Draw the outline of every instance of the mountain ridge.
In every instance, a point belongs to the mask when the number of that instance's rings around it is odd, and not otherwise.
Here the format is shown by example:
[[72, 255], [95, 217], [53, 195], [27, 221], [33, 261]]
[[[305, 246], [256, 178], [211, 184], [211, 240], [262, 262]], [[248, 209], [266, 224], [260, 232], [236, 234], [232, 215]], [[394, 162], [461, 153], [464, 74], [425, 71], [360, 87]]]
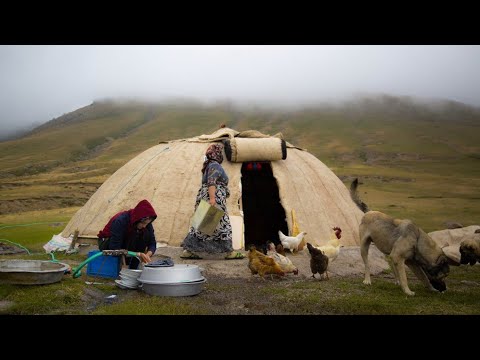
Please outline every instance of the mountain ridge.
[[[254, 129], [266, 134], [282, 133], [286, 141], [306, 149], [328, 166], [346, 183], [357, 175], [371, 182], [363, 189], [374, 191], [400, 192], [408, 189], [411, 199], [428, 196], [429, 192], [443, 193], [443, 197], [475, 199], [480, 183], [480, 147], [478, 140], [480, 125], [480, 110], [454, 101], [418, 105], [416, 99], [384, 96], [377, 98], [367, 98], [348, 104], [280, 110], [257, 107], [240, 107], [228, 102], [206, 105], [195, 103], [169, 103], [98, 101], [45, 123], [19, 139], [0, 142], [1, 165], [0, 177], [0, 214], [34, 207], [40, 209], [68, 206], [81, 206], [108, 177], [136, 155], [160, 142], [213, 133], [222, 123], [239, 131]], [[390, 207], [380, 193], [375, 201]], [[405, 210], [408, 216], [409, 209], [398, 207], [399, 215]], [[475, 205], [471, 217], [480, 212]], [[402, 198], [403, 203], [411, 202]]]

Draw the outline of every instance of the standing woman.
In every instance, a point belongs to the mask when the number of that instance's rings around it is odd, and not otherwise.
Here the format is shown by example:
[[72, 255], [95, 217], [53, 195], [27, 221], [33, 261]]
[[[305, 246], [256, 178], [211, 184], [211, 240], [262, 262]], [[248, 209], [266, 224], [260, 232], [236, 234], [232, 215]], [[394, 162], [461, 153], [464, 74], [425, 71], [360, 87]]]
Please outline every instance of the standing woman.
[[189, 259], [202, 259], [196, 252], [219, 253], [227, 253], [225, 259], [241, 259], [245, 256], [240, 252], [234, 251], [232, 245], [232, 227], [227, 213], [226, 204], [226, 200], [230, 194], [228, 187], [228, 177], [221, 165], [223, 161], [223, 144], [215, 143], [208, 147], [205, 154], [205, 159], [202, 169], [202, 182], [196, 198], [195, 211], [202, 199], [219, 208], [225, 212], [212, 236], [209, 236], [191, 227], [189, 232], [182, 244], [184, 250], [180, 258]]

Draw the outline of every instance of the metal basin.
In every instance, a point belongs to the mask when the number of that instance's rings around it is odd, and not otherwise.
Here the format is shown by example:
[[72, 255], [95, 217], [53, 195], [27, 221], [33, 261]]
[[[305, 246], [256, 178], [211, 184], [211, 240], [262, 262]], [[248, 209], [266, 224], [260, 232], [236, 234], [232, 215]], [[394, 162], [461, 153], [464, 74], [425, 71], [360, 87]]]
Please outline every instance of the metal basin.
[[206, 279], [202, 277], [202, 280], [193, 282], [183, 283], [159, 284], [153, 284], [143, 283], [141, 287], [145, 293], [150, 295], [161, 296], [191, 296], [199, 294], [202, 290]]
[[157, 268], [145, 267], [142, 272], [138, 280], [143, 283], [154, 284], [166, 284], [190, 282], [195, 282], [204, 279], [201, 274], [200, 269], [198, 265], [184, 264], [178, 264], [168, 267], [159, 267]]
[[0, 284], [10, 284], [33, 285], [48, 284], [61, 281], [62, 278], [66, 270], [69, 269], [69, 265], [62, 263], [56, 263], [48, 261], [36, 260], [0, 260]]

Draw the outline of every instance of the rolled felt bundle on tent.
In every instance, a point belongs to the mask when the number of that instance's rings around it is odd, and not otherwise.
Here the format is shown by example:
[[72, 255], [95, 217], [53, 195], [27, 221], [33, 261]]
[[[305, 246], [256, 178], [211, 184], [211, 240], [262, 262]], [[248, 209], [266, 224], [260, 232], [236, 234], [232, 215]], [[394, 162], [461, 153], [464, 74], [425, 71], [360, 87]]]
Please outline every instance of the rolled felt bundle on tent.
[[272, 161], [286, 159], [287, 155], [286, 144], [285, 140], [278, 138], [235, 138], [228, 140], [223, 140], [225, 152], [227, 159], [232, 162], [261, 161]]

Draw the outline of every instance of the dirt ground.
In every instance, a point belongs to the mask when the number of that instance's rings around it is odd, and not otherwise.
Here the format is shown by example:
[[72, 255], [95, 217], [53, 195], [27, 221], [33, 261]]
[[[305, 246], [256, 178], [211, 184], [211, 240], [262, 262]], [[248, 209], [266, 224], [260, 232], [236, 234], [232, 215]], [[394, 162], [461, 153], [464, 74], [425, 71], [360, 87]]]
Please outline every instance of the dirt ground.
[[[323, 307], [316, 302], [310, 306], [298, 306], [298, 297], [308, 297], [312, 287], [324, 293], [326, 298], [335, 298], [340, 281], [344, 278], [355, 278], [361, 284], [364, 272], [364, 267], [358, 247], [348, 247], [342, 248], [338, 257], [331, 264], [328, 270], [330, 281], [320, 280], [318, 273], [315, 280], [311, 277], [310, 264], [310, 257], [306, 249], [296, 254], [286, 254], [299, 269], [299, 275], [288, 274], [284, 277], [266, 275], [265, 280], [256, 275], [252, 276], [248, 266], [248, 258], [231, 260], [226, 260], [220, 255], [215, 256], [203, 254], [204, 259], [196, 260], [181, 259], [182, 247], [158, 247], [154, 260], [166, 255], [172, 258], [175, 264], [193, 264], [198, 265], [207, 281], [199, 296], [174, 298], [178, 304], [184, 303], [195, 308], [201, 308], [209, 314], [220, 315], [272, 315], [295, 314], [328, 314], [329, 307]], [[369, 257], [372, 275], [376, 275], [389, 268], [384, 255], [374, 246], [370, 246]], [[121, 297], [127, 298], [134, 295], [135, 291], [125, 290]], [[388, 273], [382, 273], [382, 277], [394, 277]], [[305, 288], [302, 290], [291, 290]]]
[[[198, 254], [205, 258], [198, 260], [189, 260], [180, 258], [182, 251], [181, 247], [158, 247], [154, 259], [162, 255], [171, 257], [175, 264], [193, 264], [197, 265], [201, 268], [203, 276], [207, 278], [212, 277], [239, 278], [248, 279], [252, 277], [251, 273], [248, 267], [248, 258], [231, 260], [225, 260], [222, 256], [216, 255]], [[364, 266], [360, 254], [359, 247], [345, 247], [341, 248], [339, 256], [329, 265], [328, 271], [329, 277], [358, 276], [363, 276], [364, 272]], [[311, 277], [310, 262], [310, 257], [306, 249], [294, 254], [287, 254], [287, 256], [299, 270], [299, 274], [297, 276], [290, 274], [286, 277], [292, 281], [298, 281]], [[375, 275], [380, 273], [389, 267], [384, 255], [372, 244], [369, 251], [369, 259], [371, 274]], [[246, 256], [248, 251], [241, 251]], [[320, 277], [317, 273], [316, 278]]]
[[[298, 301], [300, 297], [309, 304], [308, 297], [314, 292], [320, 291], [326, 299], [334, 299], [338, 294], [338, 286], [342, 286], [342, 281], [347, 278], [352, 279], [361, 284], [364, 274], [364, 266], [360, 254], [359, 247], [342, 247], [339, 255], [329, 266], [328, 272], [330, 280], [320, 280], [318, 273], [315, 280], [311, 276], [310, 263], [310, 257], [307, 249], [294, 254], [286, 253], [299, 270], [298, 275], [288, 274], [283, 277], [267, 275], [264, 280], [257, 275], [252, 276], [248, 266], [248, 258], [231, 260], [224, 260], [224, 254], [214, 255], [198, 254], [205, 258], [197, 260], [189, 260], [180, 258], [183, 249], [179, 247], [159, 246], [152, 260], [160, 259], [165, 256], [171, 257], [175, 264], [194, 264], [199, 266], [202, 274], [207, 280], [199, 296], [185, 297], [175, 297], [175, 304], [182, 304], [212, 315], [272, 315], [295, 314], [329, 314], [333, 307], [319, 305], [317, 299], [310, 305], [299, 306]], [[385, 272], [389, 267], [384, 255], [372, 244], [369, 253], [369, 259], [372, 275], [379, 275], [383, 277], [394, 277], [390, 272]], [[92, 286], [88, 286], [84, 295], [85, 310], [89, 313], [95, 311], [98, 305], [105, 303], [105, 293]], [[117, 301], [123, 301], [137, 297], [140, 290], [119, 290]], [[105, 283], [104, 279], [89, 278], [88, 281], [97, 281]], [[246, 255], [247, 251], [240, 251]]]

